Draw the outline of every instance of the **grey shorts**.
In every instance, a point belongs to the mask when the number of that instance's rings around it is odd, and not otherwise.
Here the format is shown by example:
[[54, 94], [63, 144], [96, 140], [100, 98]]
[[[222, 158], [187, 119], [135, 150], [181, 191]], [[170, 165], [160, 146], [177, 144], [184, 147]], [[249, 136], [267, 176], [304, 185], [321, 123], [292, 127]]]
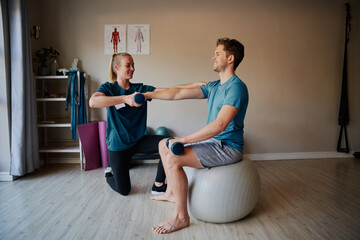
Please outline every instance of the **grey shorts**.
[[202, 166], [207, 168], [230, 164], [238, 162], [242, 159], [243, 153], [229, 146], [223, 144], [222, 141], [212, 138], [207, 140], [195, 143], [186, 144], [185, 146], [190, 146], [195, 153], [197, 158]]

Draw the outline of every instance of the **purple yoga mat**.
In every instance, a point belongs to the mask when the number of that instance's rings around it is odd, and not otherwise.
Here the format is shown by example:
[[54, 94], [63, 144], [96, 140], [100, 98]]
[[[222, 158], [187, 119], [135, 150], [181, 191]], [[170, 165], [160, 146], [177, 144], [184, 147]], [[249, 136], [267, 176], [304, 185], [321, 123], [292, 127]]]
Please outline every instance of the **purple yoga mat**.
[[102, 167], [101, 166], [101, 157], [99, 143], [99, 133], [98, 122], [92, 122], [90, 123], [78, 125], [78, 129], [80, 141], [81, 141], [84, 152], [85, 158], [85, 171], [94, 169]]
[[98, 132], [99, 136], [100, 152], [101, 156], [102, 167], [107, 167], [108, 165], [108, 154], [106, 140], [106, 121], [100, 121], [102, 122], [98, 122], [98, 126], [99, 130]]

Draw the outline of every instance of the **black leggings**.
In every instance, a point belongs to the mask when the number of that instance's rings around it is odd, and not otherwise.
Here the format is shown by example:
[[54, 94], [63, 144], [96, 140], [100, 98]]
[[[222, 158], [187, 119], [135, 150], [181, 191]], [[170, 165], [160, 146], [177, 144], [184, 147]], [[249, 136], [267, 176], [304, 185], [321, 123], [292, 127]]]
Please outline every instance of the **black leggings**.
[[[143, 137], [136, 145], [124, 151], [112, 151], [108, 150], [109, 164], [112, 170], [113, 175], [107, 177], [107, 182], [113, 190], [121, 194], [122, 195], [126, 195], [130, 192], [131, 188], [130, 176], [129, 173], [131, 157], [137, 153], [149, 154], [154, 153], [158, 153], [158, 144], [165, 136], [152, 135], [148, 135]], [[164, 182], [166, 178], [162, 163], [160, 158], [158, 165], [157, 173], [155, 181], [158, 182]]]

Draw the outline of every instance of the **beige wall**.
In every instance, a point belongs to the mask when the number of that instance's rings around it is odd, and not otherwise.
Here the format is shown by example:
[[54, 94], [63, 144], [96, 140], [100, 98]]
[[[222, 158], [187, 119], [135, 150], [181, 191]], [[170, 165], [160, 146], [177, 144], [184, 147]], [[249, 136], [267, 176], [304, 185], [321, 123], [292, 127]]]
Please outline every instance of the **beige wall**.
[[[219, 76], [211, 70], [212, 64], [211, 60], [217, 38], [225, 36], [238, 39], [245, 45], [245, 58], [237, 70], [237, 75], [248, 85], [250, 100], [245, 125], [246, 153], [275, 153], [335, 151], [339, 129], [337, 121], [341, 82], [344, 38], [345, 1], [337, 0], [274, 0], [238, 1], [188, 0], [139, 0], [129, 1], [65, 0], [59, 1], [29, 0], [31, 25], [41, 25], [41, 38], [33, 41], [33, 48], [52, 46], [60, 51], [59, 66], [69, 68], [74, 57], [80, 58], [80, 68], [86, 72], [91, 83], [90, 92], [96, 91], [100, 84], [108, 80], [108, 65], [110, 56], [104, 55], [104, 24], [151, 24], [151, 54], [144, 56], [134, 56], [136, 70], [133, 82], [142, 82], [159, 87], [168, 87], [178, 84], [202, 80], [207, 81], [217, 80]], [[207, 112], [205, 100], [174, 102], [154, 101], [149, 104], [148, 125], [154, 129], [162, 125], [169, 127], [175, 135], [185, 135], [204, 126]], [[360, 2], [352, 0], [352, 23], [351, 40], [349, 44], [349, 86], [351, 122], [348, 128], [351, 150], [360, 150], [360, 111], [359, 106], [360, 72], [358, 67], [360, 54]], [[106, 115], [105, 109], [90, 111], [91, 120], [104, 120]]]

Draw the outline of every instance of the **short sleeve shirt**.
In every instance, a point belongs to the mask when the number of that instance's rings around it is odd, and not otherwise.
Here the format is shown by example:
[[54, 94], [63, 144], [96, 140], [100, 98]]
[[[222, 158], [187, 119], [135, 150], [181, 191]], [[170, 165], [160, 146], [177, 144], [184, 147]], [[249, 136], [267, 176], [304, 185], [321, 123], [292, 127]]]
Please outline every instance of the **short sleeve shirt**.
[[[122, 151], [128, 149], [136, 144], [143, 136], [146, 128], [147, 112], [147, 102], [139, 107], [132, 107], [125, 104], [125, 107], [118, 109], [113, 106], [107, 107], [107, 132], [106, 136], [107, 148], [111, 151]], [[129, 95], [138, 92], [144, 93], [150, 91], [154, 91], [156, 87], [140, 84], [130, 83], [129, 89], [122, 89], [117, 82], [111, 83], [107, 82], [102, 84], [97, 91], [103, 93], [107, 96], [114, 96]]]
[[244, 142], [243, 134], [244, 124], [244, 120], [248, 104], [248, 90], [246, 84], [239, 79], [236, 75], [234, 75], [223, 84], [220, 84], [220, 80], [214, 81], [201, 86], [201, 89], [204, 95], [208, 100], [208, 111], [207, 124], [208, 124], [216, 119], [221, 108], [225, 105], [230, 105], [236, 107], [238, 110], [238, 112], [234, 119], [232, 120], [225, 130], [213, 138], [223, 141], [222, 142], [226, 145], [243, 152]]

